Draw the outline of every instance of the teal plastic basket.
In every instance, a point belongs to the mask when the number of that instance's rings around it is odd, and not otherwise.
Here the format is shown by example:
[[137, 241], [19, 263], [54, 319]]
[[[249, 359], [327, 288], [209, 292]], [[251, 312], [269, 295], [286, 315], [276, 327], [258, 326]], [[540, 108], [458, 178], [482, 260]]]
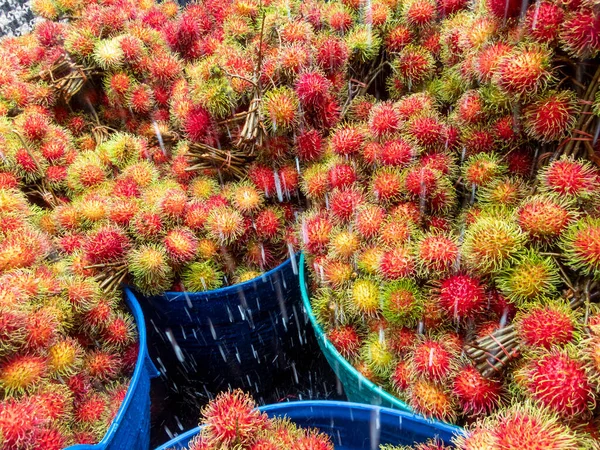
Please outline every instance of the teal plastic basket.
[[86, 444], [79, 444], [68, 447], [64, 450], [148, 450], [150, 443], [150, 380], [159, 374], [148, 354], [145, 323], [141, 307], [132, 292], [125, 288], [125, 301], [131, 311], [137, 327], [139, 339], [139, 348], [136, 366], [125, 397], [115, 417], [103, 439], [97, 444], [92, 445]]
[[375, 384], [366, 378], [355, 369], [337, 350], [334, 346], [327, 338], [322, 327], [318, 324], [310, 303], [306, 273], [304, 253], [302, 254], [300, 260], [299, 274], [301, 295], [304, 307], [314, 330], [319, 346], [328, 362], [342, 384], [349, 401], [357, 403], [363, 403], [382, 406], [407, 411], [413, 410], [404, 402], [388, 393], [381, 387]]

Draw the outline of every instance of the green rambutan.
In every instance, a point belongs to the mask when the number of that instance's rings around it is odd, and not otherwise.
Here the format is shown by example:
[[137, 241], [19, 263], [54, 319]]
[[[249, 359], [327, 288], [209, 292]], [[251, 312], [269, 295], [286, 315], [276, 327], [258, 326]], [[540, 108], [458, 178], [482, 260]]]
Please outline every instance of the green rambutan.
[[333, 231], [330, 238], [328, 256], [345, 261], [350, 260], [355, 254], [359, 248], [361, 243], [359, 237], [356, 233], [342, 229], [342, 230]]
[[67, 168], [67, 184], [70, 189], [77, 193], [82, 192], [91, 187], [97, 186], [106, 180], [107, 176], [107, 168], [96, 152], [81, 152], [75, 159], [71, 165]]
[[548, 408], [563, 418], [567, 419], [584, 418], [590, 415], [592, 410], [595, 406], [595, 393], [587, 374], [583, 362], [573, 356], [575, 352], [571, 349], [558, 349], [554, 348], [526, 358], [524, 364], [518, 371], [516, 375], [517, 381], [523, 385], [528, 396], [543, 406]]
[[395, 71], [408, 86], [413, 88], [430, 78], [433, 74], [435, 69], [435, 62], [433, 56], [429, 51], [422, 47], [411, 44], [409, 44], [400, 51], [397, 57], [393, 60], [392, 64]]
[[174, 277], [173, 271], [168, 262], [169, 261], [166, 248], [163, 246], [155, 244], [144, 244], [130, 251], [128, 255], [128, 271], [132, 276], [134, 286], [146, 295], [156, 295], [168, 290], [172, 285]]
[[[0, 307], [0, 356], [8, 355], [13, 353], [25, 344], [27, 333], [26, 327], [27, 323], [27, 319], [26, 312], [14, 307], [7, 305], [4, 307]], [[0, 299], [0, 304], [4, 303]]]
[[395, 359], [387, 341], [382, 333], [371, 333], [364, 341], [360, 350], [360, 356], [363, 362], [372, 373], [377, 377], [386, 378], [390, 376], [391, 372], [394, 368]]
[[98, 41], [95, 46], [92, 55], [94, 62], [104, 70], [114, 70], [119, 68], [123, 64], [125, 56], [120, 44], [120, 38], [103, 39]]
[[525, 196], [526, 186], [524, 182], [517, 178], [504, 177], [497, 178], [482, 186], [477, 193], [477, 199], [482, 205], [492, 207], [497, 206], [511, 208], [517, 206]]
[[525, 347], [534, 349], [538, 348], [549, 349], [554, 346], [564, 346], [578, 336], [578, 316], [566, 302], [558, 300], [547, 301], [542, 304], [535, 304], [526, 309], [519, 312], [514, 320], [515, 328], [519, 337], [520, 343]]
[[349, 289], [349, 295], [350, 307], [358, 313], [366, 316], [373, 317], [379, 313], [380, 307], [380, 288], [377, 282], [370, 278], [359, 278], [354, 281]]
[[507, 265], [498, 275], [495, 279], [497, 286], [504, 295], [513, 302], [521, 304], [525, 302], [534, 301], [544, 297], [551, 297], [556, 293], [557, 288], [561, 281], [559, 274], [559, 269], [554, 261], [549, 257], [542, 256], [535, 250], [527, 250]]
[[405, 278], [390, 282], [385, 283], [382, 293], [382, 313], [384, 318], [392, 324], [401, 326], [410, 327], [415, 326], [421, 316], [423, 300], [423, 295], [420, 289], [413, 279]]
[[221, 206], [212, 209], [207, 217], [205, 225], [205, 229], [209, 237], [217, 242], [224, 244], [229, 244], [233, 242], [243, 235], [244, 231], [244, 218], [238, 210], [228, 206]]
[[517, 224], [499, 214], [481, 214], [474, 222], [467, 227], [461, 251], [463, 260], [468, 267], [481, 274], [488, 274], [499, 270], [511, 259], [522, 250], [526, 237]]
[[479, 153], [468, 158], [462, 169], [463, 173], [463, 177], [467, 185], [485, 186], [493, 180], [506, 172], [506, 166], [502, 164], [500, 157], [493, 153]]
[[350, 59], [357, 61], [360, 63], [366, 63], [375, 59], [379, 53], [382, 44], [382, 40], [377, 31], [366, 24], [357, 24], [350, 30], [346, 36], [345, 41], [347, 45]]
[[565, 261], [568, 265], [586, 275], [590, 275], [597, 276], [600, 272], [600, 219], [589, 217], [584, 217], [568, 227], [561, 239], [560, 245], [564, 253]]
[[195, 262], [187, 266], [184, 270], [181, 276], [181, 280], [185, 290], [193, 292], [197, 292], [217, 289], [223, 285], [223, 274], [215, 265], [215, 264], [209, 261], [204, 261], [202, 262]]
[[288, 131], [293, 127], [297, 119], [299, 104], [298, 99], [294, 91], [286, 87], [279, 87], [266, 92], [263, 98], [262, 109], [262, 114], [271, 130], [275, 133]]

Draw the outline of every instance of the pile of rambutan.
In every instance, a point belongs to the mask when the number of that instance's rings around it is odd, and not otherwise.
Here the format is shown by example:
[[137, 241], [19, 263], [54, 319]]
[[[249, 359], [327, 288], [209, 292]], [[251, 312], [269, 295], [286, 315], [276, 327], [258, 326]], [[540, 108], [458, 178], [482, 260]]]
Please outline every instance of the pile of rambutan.
[[202, 409], [201, 431], [188, 445], [187, 450], [257, 450], [261, 449], [270, 450], [333, 450], [334, 446], [329, 436], [315, 429], [306, 429], [300, 427], [287, 418], [270, 418], [265, 414], [256, 409], [256, 405], [253, 399], [247, 394], [240, 390], [220, 393]]
[[[302, 164], [301, 188], [309, 205], [298, 221], [298, 234], [312, 277], [311, 305], [316, 318], [337, 350], [364, 376], [389, 391], [424, 416], [464, 425], [489, 417], [508, 417], [511, 411], [525, 412], [525, 422], [537, 422], [542, 430], [557, 428], [556, 443], [543, 448], [585, 448], [598, 444], [594, 428], [600, 414], [596, 404], [600, 391], [598, 366], [591, 362], [597, 340], [593, 325], [599, 309], [600, 240], [597, 236], [600, 201], [597, 138], [598, 51], [579, 27], [585, 19], [592, 37], [597, 31], [598, 8], [557, 2], [532, 3], [525, 11], [520, 3], [485, 1], [468, 3], [416, 0], [389, 9], [383, 27], [372, 23], [372, 45], [380, 45], [374, 66], [381, 70], [365, 81], [366, 89], [351, 89], [339, 123], [323, 136], [323, 152]], [[344, 2], [344, 7], [363, 17], [385, 7]], [[490, 448], [533, 448], [515, 441], [496, 445], [489, 441]], [[499, 427], [500, 420], [489, 419], [482, 427]], [[464, 443], [462, 449], [488, 448]]]
[[50, 235], [39, 226], [45, 212], [30, 204], [22, 192], [13, 188], [0, 188], [0, 447], [9, 450], [41, 449], [58, 450], [75, 443], [95, 444], [102, 439], [124, 398], [137, 359], [138, 349], [137, 334], [133, 318], [124, 308], [120, 295], [105, 293], [95, 279], [73, 271], [65, 259], [59, 257]]

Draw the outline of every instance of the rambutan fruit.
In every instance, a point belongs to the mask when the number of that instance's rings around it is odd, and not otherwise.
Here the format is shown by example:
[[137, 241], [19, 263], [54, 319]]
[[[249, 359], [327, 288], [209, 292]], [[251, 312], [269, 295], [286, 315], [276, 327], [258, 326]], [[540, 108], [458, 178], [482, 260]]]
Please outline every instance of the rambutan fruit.
[[474, 450], [492, 448], [500, 448], [508, 450], [528, 449], [551, 449], [562, 450], [579, 448], [577, 436], [570, 428], [560, 422], [557, 416], [546, 409], [535, 406], [530, 402], [515, 402], [507, 408], [498, 409], [496, 413], [477, 422], [469, 431], [467, 435], [458, 436], [454, 441], [458, 448], [466, 450]]
[[279, 132], [284, 132], [291, 129], [294, 125], [297, 119], [299, 103], [296, 93], [287, 87], [282, 87], [267, 91], [263, 98], [262, 108], [262, 112], [270, 129], [275, 133]]
[[406, 396], [406, 392], [411, 382], [412, 378], [409, 366], [407, 362], [403, 360], [400, 360], [396, 362], [390, 377], [391, 384], [396, 393], [400, 398], [404, 398]]
[[331, 188], [343, 188], [354, 184], [357, 180], [356, 168], [351, 164], [335, 159], [330, 162], [327, 175], [328, 183]]
[[468, 415], [479, 415], [488, 414], [495, 410], [501, 399], [502, 389], [502, 385], [499, 381], [492, 379], [483, 377], [476, 368], [470, 365], [465, 365], [457, 371], [452, 384], [452, 391], [461, 410]]
[[377, 138], [394, 133], [399, 129], [401, 124], [399, 116], [394, 106], [391, 102], [382, 102], [376, 104], [370, 111], [368, 124], [370, 132]]
[[440, 281], [438, 289], [438, 302], [445, 312], [456, 320], [467, 319], [471, 319], [475, 317], [484, 310], [487, 303], [484, 287], [479, 279], [465, 274], [452, 275]]
[[77, 193], [82, 192], [91, 187], [96, 186], [105, 181], [107, 177], [107, 167], [95, 152], [84, 152], [79, 154], [67, 170], [67, 184], [70, 189]]
[[551, 55], [549, 50], [541, 46], [532, 44], [514, 49], [502, 57], [498, 63], [494, 75], [494, 81], [506, 93], [520, 97], [530, 97], [542, 91], [553, 78], [551, 71], [549, 69], [550, 59]]
[[476, 90], [469, 90], [462, 95], [457, 101], [456, 106], [456, 118], [459, 122], [467, 124], [477, 124], [486, 117], [486, 113], [484, 109], [483, 99], [481, 97], [480, 93]]
[[430, 276], [439, 276], [449, 271], [452, 267], [456, 265], [459, 254], [459, 247], [454, 236], [445, 233], [437, 232], [430, 232], [420, 237], [415, 246], [415, 259], [418, 272]]
[[405, 192], [412, 198], [421, 202], [431, 199], [434, 194], [438, 191], [441, 177], [439, 172], [427, 166], [423, 167], [417, 166], [405, 171], [403, 181], [403, 187]]
[[561, 239], [560, 245], [564, 253], [565, 261], [571, 267], [586, 275], [590, 275], [597, 276], [600, 271], [600, 219], [589, 217], [584, 217], [568, 227]]
[[381, 258], [384, 252], [383, 249], [375, 245], [376, 246], [369, 246], [360, 250], [357, 255], [357, 260], [356, 264], [359, 269], [366, 274], [373, 276], [379, 274], [379, 266]]
[[541, 187], [544, 191], [557, 193], [571, 199], [584, 200], [595, 198], [598, 188], [598, 171], [590, 165], [587, 161], [579, 160], [564, 157], [550, 163], [544, 170], [539, 173], [538, 178], [541, 183]]
[[416, 117], [409, 121], [407, 129], [410, 136], [421, 146], [426, 149], [431, 149], [443, 147], [445, 140], [445, 132], [444, 127], [438, 118], [432, 115], [425, 115]]
[[385, 210], [379, 206], [369, 204], [365, 204], [357, 210], [354, 220], [354, 226], [356, 227], [356, 231], [363, 237], [368, 239], [376, 236], [385, 218]]
[[532, 38], [541, 43], [545, 43], [551, 45], [556, 43], [561, 26], [564, 21], [564, 11], [560, 6], [552, 2], [546, 1], [542, 1], [529, 7], [526, 14], [525, 23], [527, 32]]
[[51, 249], [51, 245], [48, 236], [36, 230], [27, 228], [22, 228], [9, 233], [4, 234], [3, 239], [0, 243], [0, 270], [6, 271], [17, 268], [29, 267], [38, 261], [44, 259], [49, 253]]
[[505, 20], [519, 16], [521, 9], [522, 5], [516, 0], [511, 0], [504, 2], [497, 0], [487, 0], [486, 5], [489, 12], [496, 18]]
[[348, 325], [343, 326], [338, 326], [333, 328], [327, 333], [327, 337], [343, 357], [350, 360], [358, 356], [359, 350], [361, 347], [361, 339], [355, 327]]
[[295, 92], [302, 107], [309, 109], [319, 109], [328, 97], [331, 86], [331, 82], [322, 74], [316, 71], [308, 71], [299, 75], [296, 81], [295, 88]]
[[331, 235], [328, 254], [333, 258], [338, 258], [346, 261], [353, 257], [360, 245], [360, 239], [355, 233], [345, 230], [341, 230], [337, 231], [334, 231]]
[[[410, 87], [415, 87], [432, 76], [435, 68], [435, 62], [431, 52], [422, 47], [411, 44], [409, 44], [400, 51], [397, 57], [393, 60], [392, 64], [395, 71]], [[420, 2], [422, 0], [414, 0]]]
[[50, 374], [58, 377], [74, 375], [82, 366], [84, 350], [80, 344], [75, 339], [69, 338], [65, 338], [54, 343], [48, 350], [48, 365]]
[[449, 422], [454, 422], [456, 415], [456, 402], [452, 395], [448, 392], [440, 385], [424, 379], [419, 379], [410, 384], [408, 391], [408, 400], [409, 404], [416, 412], [425, 416], [425, 417], [432, 418]]
[[600, 49], [600, 16], [596, 10], [588, 7], [583, 7], [576, 11], [570, 13], [561, 24], [560, 33], [560, 41], [561, 47], [569, 53], [578, 58], [587, 58], [594, 57]]
[[217, 289], [223, 285], [223, 273], [217, 268], [215, 264], [210, 261], [204, 261], [202, 262], [195, 262], [187, 266], [181, 276], [181, 280], [185, 290], [193, 292], [198, 292]]
[[76, 402], [74, 414], [76, 424], [86, 430], [96, 432], [102, 429], [101, 423], [108, 406], [107, 398], [101, 394], [95, 392], [86, 396], [78, 402]]
[[422, 292], [413, 280], [408, 278], [393, 281], [385, 284], [382, 293], [382, 316], [392, 324], [409, 327], [415, 326], [421, 316], [423, 299]]
[[377, 377], [385, 378], [389, 377], [394, 367], [395, 358], [383, 334], [384, 333], [371, 333], [364, 341], [360, 351], [360, 356], [362, 361], [373, 374]]
[[163, 241], [164, 246], [171, 261], [178, 265], [186, 264], [195, 258], [198, 247], [198, 240], [194, 234], [190, 229], [183, 227], [179, 227], [171, 230], [167, 233]]
[[518, 176], [525, 177], [529, 177], [531, 173], [533, 164], [532, 156], [529, 150], [525, 148], [522, 148], [509, 152], [505, 157], [508, 168], [509, 173]]
[[398, 24], [389, 30], [385, 39], [386, 49], [391, 52], [398, 52], [400, 51], [409, 44], [413, 42], [414, 37], [413, 32], [410, 27], [403, 24]]
[[25, 344], [27, 333], [26, 327], [27, 323], [27, 318], [26, 313], [16, 308], [11, 307], [7, 305], [4, 309], [0, 307], [0, 356], [11, 354]]
[[402, 16], [408, 25], [414, 27], [422, 27], [430, 23], [436, 19], [437, 11], [437, 4], [435, 0], [411, 0], [402, 4]]
[[379, 264], [379, 273], [384, 279], [391, 280], [396, 280], [413, 275], [415, 268], [414, 260], [409, 247], [405, 246], [399, 246], [386, 251], [382, 255]]
[[429, 381], [436, 382], [443, 381], [453, 376], [456, 369], [456, 362], [457, 355], [453, 349], [444, 344], [441, 339], [424, 338], [416, 343], [409, 355], [409, 362], [412, 373], [419, 379], [425, 379]]
[[501, 161], [498, 155], [491, 153], [479, 153], [468, 158], [462, 169], [463, 173], [463, 177], [468, 186], [474, 185], [479, 186], [484, 186], [489, 183], [494, 179], [506, 172], [506, 166]]
[[319, 271], [323, 280], [323, 282], [335, 289], [345, 286], [352, 278], [354, 274], [354, 268], [347, 262], [334, 259], [324, 259], [320, 264]]
[[124, 53], [120, 45], [120, 38], [112, 38], [110, 39], [102, 39], [97, 42], [94, 48], [92, 56], [95, 63], [103, 69], [106, 70], [112, 70], [117, 69], [124, 63]]
[[130, 227], [134, 234], [142, 239], [151, 241], [156, 240], [161, 236], [164, 230], [163, 227], [164, 226], [163, 221], [160, 215], [156, 213], [142, 210], [136, 214], [130, 224]]
[[109, 262], [113, 262], [123, 257], [129, 249], [131, 245], [129, 238], [121, 228], [109, 225], [106, 225], [99, 228], [90, 234], [84, 244], [84, 249], [86, 256], [90, 263], [97, 264]]
[[183, 128], [186, 135], [191, 141], [209, 144], [213, 144], [215, 132], [213, 121], [210, 113], [200, 106], [197, 106], [190, 109], [187, 113], [184, 120]]
[[0, 386], [7, 395], [21, 394], [29, 390], [46, 377], [48, 370], [48, 363], [44, 358], [36, 356], [24, 354], [25, 355], [16, 355], [0, 364]]
[[44, 428], [38, 428], [33, 434], [31, 441], [31, 450], [61, 450], [67, 446], [69, 441], [67, 434], [58, 428], [46, 427]]
[[367, 24], [357, 24], [350, 30], [346, 36], [346, 42], [349, 51], [350, 59], [363, 63], [371, 61], [378, 55], [382, 42], [381, 38], [376, 30], [374, 30]]
[[244, 232], [244, 219], [241, 213], [232, 207], [222, 206], [211, 210], [206, 220], [205, 229], [209, 237], [217, 242], [227, 244], [233, 242], [241, 236]]
[[49, 130], [49, 120], [47, 116], [37, 112], [33, 112], [25, 115], [21, 127], [24, 136], [29, 140], [33, 142], [38, 142], [44, 139]]
[[407, 167], [413, 160], [417, 154], [417, 150], [411, 143], [401, 138], [400, 139], [396, 139], [385, 142], [379, 153], [379, 161], [382, 165], [386, 166]]
[[38, 413], [36, 406], [26, 397], [19, 400], [10, 398], [0, 402], [0, 435], [3, 437], [1, 442], [4, 447], [11, 448], [23, 448], [31, 439], [36, 430], [43, 422]]
[[393, 203], [399, 199], [402, 191], [402, 184], [401, 173], [396, 168], [390, 167], [385, 167], [373, 173], [370, 184], [371, 195], [377, 204], [388, 204]]
[[373, 318], [380, 310], [380, 288], [374, 280], [369, 278], [359, 278], [354, 281], [349, 289], [349, 299], [351, 308], [359, 313]]
[[135, 341], [136, 337], [135, 325], [132, 318], [129, 314], [117, 311], [110, 318], [103, 328], [100, 334], [107, 348], [119, 350], [131, 344]]
[[346, 126], [335, 130], [329, 140], [329, 147], [336, 155], [345, 156], [354, 155], [360, 151], [365, 142], [365, 132], [359, 128], [350, 126]]
[[400, 246], [407, 243], [413, 233], [413, 227], [412, 223], [407, 221], [406, 218], [390, 216], [384, 221], [379, 230], [378, 237], [381, 244], [388, 247]]
[[497, 286], [504, 295], [512, 301], [518, 303], [533, 301], [543, 297], [551, 296], [556, 293], [560, 281], [559, 270], [555, 262], [549, 257], [541, 256], [536, 250], [527, 250], [501, 272], [496, 279]]
[[481, 274], [485, 274], [497, 271], [503, 267], [507, 262], [522, 250], [526, 237], [517, 224], [501, 215], [489, 214], [482, 214], [472, 224], [467, 227], [463, 244], [461, 251], [463, 260], [468, 267]]
[[315, 256], [326, 252], [330, 237], [330, 233], [333, 228], [333, 224], [323, 212], [312, 212], [303, 217], [301, 221], [301, 234], [302, 242], [307, 251]]
[[312, 164], [304, 170], [301, 182], [301, 191], [307, 198], [313, 201], [324, 199], [329, 190], [329, 178], [327, 166], [320, 164]]
[[317, 159], [322, 155], [324, 150], [321, 134], [316, 129], [312, 129], [307, 131], [302, 132], [296, 136], [296, 152], [301, 161], [312, 161]]
[[524, 387], [527, 395], [538, 403], [548, 408], [563, 418], [570, 419], [588, 417], [595, 406], [595, 394], [582, 361], [574, 357], [572, 349], [558, 349], [554, 348], [526, 358], [524, 364], [518, 371], [516, 377]]
[[257, 236], [261, 239], [276, 241], [280, 238], [283, 230], [284, 220], [281, 211], [273, 207], [267, 207], [259, 212], [253, 220], [254, 226]]
[[228, 446], [238, 443], [245, 445], [251, 444], [259, 432], [267, 428], [268, 424], [268, 419], [266, 415], [255, 409], [255, 404], [251, 397], [240, 390], [221, 393], [202, 410], [203, 419], [202, 440], [208, 444], [215, 447]]
[[316, 47], [316, 51], [314, 55], [316, 62], [325, 72], [331, 74], [341, 69], [347, 62], [349, 54], [346, 43], [341, 39], [333, 35], [325, 34], [317, 38], [315, 45]]
[[515, 319], [514, 324], [521, 344], [526, 347], [534, 349], [538, 348], [549, 349], [554, 346], [563, 346], [569, 343], [578, 335], [577, 322], [577, 316], [569, 305], [562, 301], [548, 301], [540, 305], [536, 304], [520, 312]]
[[478, 200], [480, 204], [491, 207], [496, 206], [511, 208], [517, 206], [525, 196], [526, 186], [521, 180], [516, 178], [502, 177], [493, 180], [489, 183], [480, 188], [477, 194]]
[[137, 289], [146, 295], [157, 295], [169, 289], [172, 284], [174, 278], [172, 269], [168, 262], [167, 250], [162, 246], [154, 244], [148, 244], [137, 247], [128, 253], [128, 270], [133, 277], [133, 283]]
[[94, 350], [87, 353], [85, 357], [84, 366], [86, 373], [91, 377], [92, 381], [105, 381], [114, 380], [119, 376], [121, 369], [121, 364], [120, 357], [117, 353], [101, 350]]
[[[290, 196], [295, 193], [298, 187], [299, 181], [299, 173], [297, 168], [290, 164], [284, 166], [277, 171], [275, 181], [276, 179], [276, 189], [279, 182], [281, 190], [281, 195], [285, 196], [289, 200]], [[277, 196], [280, 197], [279, 191]]]
[[329, 200], [330, 211], [333, 218], [340, 222], [347, 222], [354, 216], [355, 212], [361, 205], [365, 203], [365, 196], [355, 185], [341, 189], [336, 189], [332, 191]]
[[560, 140], [570, 132], [575, 124], [579, 109], [576, 96], [570, 91], [564, 90], [562, 91], [551, 91], [546, 93], [539, 99], [529, 105], [523, 110], [524, 126], [525, 132], [534, 139], [544, 142], [548, 142]]
[[439, 14], [443, 17], [447, 17], [457, 12], [466, 8], [467, 4], [467, 0], [439, 0], [438, 3]]

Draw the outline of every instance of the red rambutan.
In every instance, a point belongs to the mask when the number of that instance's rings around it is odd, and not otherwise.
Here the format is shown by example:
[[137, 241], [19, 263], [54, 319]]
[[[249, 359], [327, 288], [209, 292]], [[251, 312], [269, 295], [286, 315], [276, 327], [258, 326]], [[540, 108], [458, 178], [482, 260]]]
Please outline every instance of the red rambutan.
[[447, 235], [438, 233], [430, 233], [422, 237], [417, 244], [415, 257], [418, 269], [423, 273], [434, 275], [446, 272], [456, 264], [459, 253], [459, 249], [458, 245], [453, 238]]
[[379, 154], [379, 160], [383, 165], [390, 166], [406, 167], [413, 160], [416, 155], [416, 149], [408, 141], [401, 139], [394, 139], [396, 140], [387, 141], [384, 145]]
[[564, 20], [564, 11], [560, 6], [552, 2], [546, 1], [542, 1], [532, 5], [528, 8], [525, 22], [528, 34], [539, 42], [552, 45], [556, 42], [560, 28]]
[[302, 241], [308, 252], [314, 255], [323, 254], [327, 249], [329, 242], [329, 236], [332, 229], [333, 225], [326, 215], [321, 213], [315, 213], [303, 218], [301, 227], [302, 237]]
[[130, 242], [128, 237], [124, 231], [120, 228], [115, 226], [105, 225], [89, 235], [84, 245], [84, 249], [86, 256], [90, 263], [95, 264], [109, 262], [113, 262], [124, 256], [130, 247]]
[[410, 121], [408, 125], [408, 132], [416, 141], [421, 146], [428, 149], [440, 147], [445, 143], [445, 132], [443, 124], [435, 117], [431, 116], [420, 116], [422, 117], [417, 117]]
[[441, 385], [422, 379], [411, 383], [408, 390], [410, 406], [414, 408], [416, 412], [425, 416], [450, 422], [454, 422], [456, 415], [456, 407], [454, 398]]
[[357, 175], [354, 166], [348, 163], [337, 162], [329, 168], [327, 175], [330, 188], [341, 188], [352, 185], [357, 179]]
[[389, 102], [381, 102], [383, 103], [378, 103], [371, 109], [369, 117], [369, 130], [377, 138], [393, 133], [399, 129], [400, 125], [400, 118], [393, 104]]
[[393, 168], [384, 168], [375, 172], [372, 176], [370, 186], [371, 193], [376, 202], [382, 204], [387, 204], [392, 203], [399, 199], [402, 189], [402, 185], [401, 174]]
[[[414, 87], [427, 79], [432, 75], [435, 68], [435, 62], [431, 52], [422, 47], [409, 44], [400, 51], [397, 58], [393, 61], [393, 65], [397, 72], [406, 83], [410, 83]], [[415, 0], [419, 2], [422, 0]]]
[[214, 127], [211, 116], [204, 108], [198, 106], [191, 109], [186, 116], [183, 128], [188, 138], [194, 142], [198, 142], [210, 144], [214, 141]]
[[306, 72], [298, 76], [295, 87], [295, 91], [302, 106], [309, 109], [316, 108], [320, 108], [329, 95], [329, 91], [331, 88], [331, 82], [319, 72]]
[[315, 57], [317, 64], [328, 73], [332, 73], [337, 71], [343, 67], [347, 62], [349, 53], [346, 43], [341, 39], [334, 36], [324, 36], [323, 38], [317, 41]]
[[498, 64], [494, 75], [497, 85], [503, 90], [509, 94], [519, 96], [531, 96], [543, 90], [552, 79], [552, 74], [549, 69], [550, 67], [550, 55], [549, 50], [537, 45], [530, 45], [515, 49], [501, 58]]
[[562, 23], [560, 34], [560, 41], [564, 49], [576, 57], [581, 58], [591, 57], [595, 56], [600, 49], [600, 16], [596, 10], [584, 7], [570, 14]]
[[460, 274], [448, 277], [440, 282], [439, 291], [439, 302], [441, 307], [456, 320], [473, 318], [478, 314], [483, 311], [487, 302], [484, 289], [480, 281], [476, 278]]
[[521, 343], [525, 346], [531, 348], [539, 348], [550, 349], [553, 345], [561, 346], [570, 342], [576, 334], [575, 321], [574, 316], [570, 307], [561, 303], [549, 303], [546, 305], [539, 305], [533, 307], [519, 315], [515, 320], [515, 324]]
[[563, 195], [569, 198], [584, 200], [594, 197], [598, 191], [598, 171], [585, 161], [566, 158], [562, 158], [552, 162], [541, 172], [539, 176], [543, 189], [558, 194]]
[[334, 190], [331, 194], [329, 201], [330, 210], [333, 217], [340, 221], [347, 221], [354, 215], [357, 208], [365, 202], [365, 199], [363, 193], [355, 187], [350, 187]]
[[11, 395], [15, 393], [19, 394], [25, 392], [33, 387], [45, 377], [47, 372], [48, 367], [47, 362], [44, 358], [25, 354], [26, 355], [17, 355], [6, 361], [0, 367], [0, 385], [5, 393]]
[[191, 261], [195, 258], [198, 247], [198, 240], [192, 231], [186, 228], [175, 228], [167, 233], [163, 242], [169, 257], [175, 264], [184, 264]]
[[327, 337], [344, 358], [351, 359], [357, 356], [361, 345], [361, 340], [356, 330], [353, 326], [348, 325], [344, 326], [333, 327], [327, 334]]
[[395, 280], [408, 277], [413, 274], [415, 267], [414, 260], [408, 247], [396, 247], [384, 253], [381, 258], [379, 266], [379, 271], [384, 278], [390, 280]]
[[574, 212], [568, 203], [552, 195], [537, 195], [529, 198], [523, 201], [517, 210], [516, 215], [519, 225], [533, 240], [544, 243], [547, 243], [560, 236], [569, 224], [574, 220], [575, 216]]
[[364, 132], [358, 128], [348, 126], [337, 130], [334, 132], [329, 141], [329, 145], [332, 151], [337, 154], [343, 156], [347, 156], [355, 154], [359, 152], [364, 144], [365, 138]]
[[559, 140], [569, 133], [575, 124], [579, 110], [576, 96], [570, 91], [562, 90], [564, 91], [551, 91], [547, 93], [542, 97], [526, 107], [523, 112], [524, 124], [525, 132], [531, 137], [543, 142], [547, 142]]
[[435, 0], [411, 0], [403, 4], [403, 16], [408, 25], [418, 27], [426, 25], [433, 21], [436, 17], [437, 11], [437, 4]]
[[318, 131], [314, 129], [302, 132], [296, 136], [296, 153], [301, 161], [312, 161], [318, 159], [322, 154], [324, 150], [322, 137]]
[[500, 400], [502, 386], [500, 382], [482, 376], [477, 369], [469, 365], [463, 367], [457, 372], [453, 382], [453, 393], [456, 397], [459, 405], [464, 412], [469, 415], [489, 414], [496, 408]]

